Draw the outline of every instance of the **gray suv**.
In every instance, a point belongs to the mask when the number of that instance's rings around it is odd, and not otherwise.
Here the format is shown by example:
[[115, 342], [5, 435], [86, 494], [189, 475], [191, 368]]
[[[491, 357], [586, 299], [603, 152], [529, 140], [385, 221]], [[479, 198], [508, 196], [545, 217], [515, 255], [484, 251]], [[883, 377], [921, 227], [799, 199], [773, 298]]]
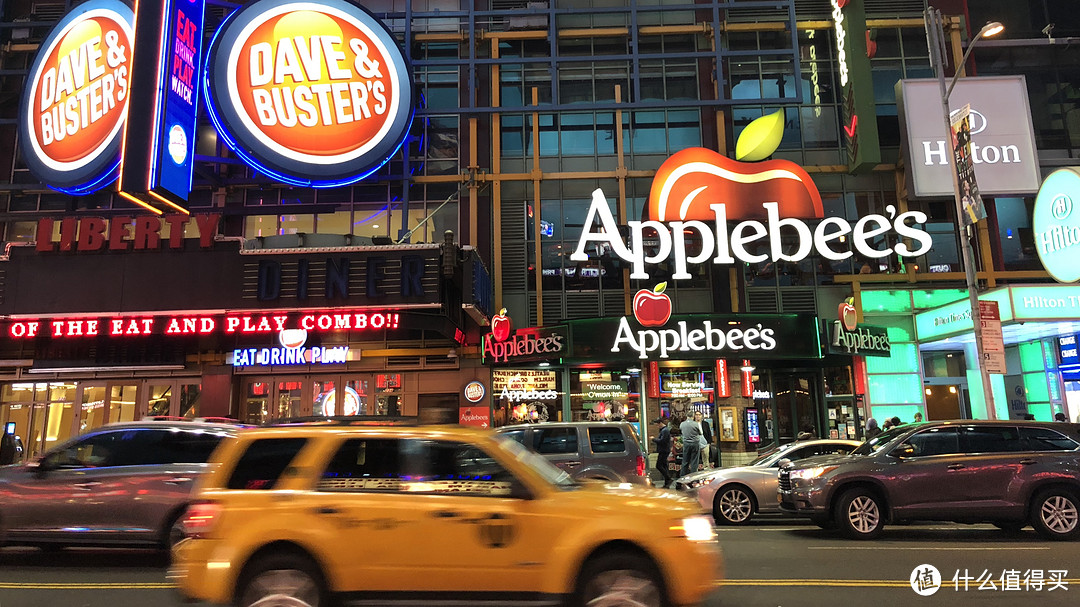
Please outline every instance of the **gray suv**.
[[1030, 524], [1041, 536], [1058, 541], [1080, 537], [1080, 424], [1015, 421], [980, 421], [965, 420], [902, 425], [869, 440], [847, 456], [823, 456], [799, 461], [780, 468], [778, 493], [782, 510], [809, 518], [822, 527], [837, 526], [848, 538], [869, 539], [879, 536], [885, 523], [918, 520], [942, 520], [968, 523], [989, 522], [1006, 531], [1016, 531]]
[[67, 442], [26, 463], [0, 467], [0, 544], [36, 545], [41, 547], [130, 545], [168, 548], [182, 537], [179, 520], [188, 503], [191, 487], [198, 476], [208, 469], [209, 456], [223, 438], [234, 435], [239, 426], [195, 421], [145, 421], [106, 425]]
[[576, 479], [593, 479], [651, 485], [646, 468], [646, 460], [634, 426], [626, 422], [598, 422], [548, 422], [499, 427], [496, 431], [517, 441], [527, 448], [541, 455]]

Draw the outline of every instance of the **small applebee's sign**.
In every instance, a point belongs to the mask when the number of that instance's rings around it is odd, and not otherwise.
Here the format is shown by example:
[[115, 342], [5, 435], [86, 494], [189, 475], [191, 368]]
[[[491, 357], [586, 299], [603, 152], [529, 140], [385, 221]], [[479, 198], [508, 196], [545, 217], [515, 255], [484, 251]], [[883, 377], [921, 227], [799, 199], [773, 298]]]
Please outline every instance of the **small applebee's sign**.
[[838, 318], [830, 323], [826, 321], [826, 332], [830, 335], [825, 347], [828, 353], [835, 354], [888, 357], [892, 354], [887, 329], [880, 327], [865, 325], [858, 325], [856, 310], [850, 298], [838, 306]]
[[513, 330], [512, 323], [504, 308], [491, 319], [491, 332], [483, 337], [482, 360], [483, 364], [557, 359], [562, 357], [568, 348], [569, 339], [565, 327], [559, 326]]

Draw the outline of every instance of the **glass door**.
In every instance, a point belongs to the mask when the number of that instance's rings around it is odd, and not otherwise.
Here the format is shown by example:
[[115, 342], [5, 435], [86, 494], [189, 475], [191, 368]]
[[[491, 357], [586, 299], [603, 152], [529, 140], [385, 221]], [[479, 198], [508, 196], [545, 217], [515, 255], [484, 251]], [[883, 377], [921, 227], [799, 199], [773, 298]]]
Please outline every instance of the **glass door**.
[[775, 423], [780, 443], [792, 442], [801, 435], [805, 437], [822, 438], [823, 434], [819, 425], [817, 411], [815, 404], [817, 396], [816, 379], [815, 375], [804, 373], [787, 373], [777, 370], [773, 375], [774, 399], [776, 410]]

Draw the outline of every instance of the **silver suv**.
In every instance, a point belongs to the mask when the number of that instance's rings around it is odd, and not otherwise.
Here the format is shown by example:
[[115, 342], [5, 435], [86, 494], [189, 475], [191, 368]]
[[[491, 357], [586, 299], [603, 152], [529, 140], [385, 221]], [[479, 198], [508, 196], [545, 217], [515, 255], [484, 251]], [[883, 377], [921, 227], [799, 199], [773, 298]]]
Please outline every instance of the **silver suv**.
[[42, 547], [135, 545], [167, 548], [183, 537], [178, 522], [189, 501], [190, 490], [197, 477], [207, 470], [209, 456], [223, 438], [234, 435], [239, 426], [197, 421], [142, 421], [107, 425], [71, 440], [26, 463], [0, 467], [0, 544], [38, 545]]
[[634, 426], [627, 422], [543, 422], [545, 423], [504, 426], [495, 430], [500, 433], [512, 438], [529, 449], [541, 455], [576, 479], [592, 479], [651, 485], [646, 468], [646, 460]]

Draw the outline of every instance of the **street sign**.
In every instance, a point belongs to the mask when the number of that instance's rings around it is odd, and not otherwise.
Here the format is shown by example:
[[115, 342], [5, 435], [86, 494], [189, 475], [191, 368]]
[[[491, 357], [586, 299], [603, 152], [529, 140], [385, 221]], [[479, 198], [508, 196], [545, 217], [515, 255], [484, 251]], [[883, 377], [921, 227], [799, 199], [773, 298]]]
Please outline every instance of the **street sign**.
[[979, 363], [985, 365], [988, 373], [1006, 374], [1006, 367], [1005, 348], [1003, 339], [998, 302], [982, 300], [979, 303], [979, 330], [981, 334], [983, 345], [982, 361]]

